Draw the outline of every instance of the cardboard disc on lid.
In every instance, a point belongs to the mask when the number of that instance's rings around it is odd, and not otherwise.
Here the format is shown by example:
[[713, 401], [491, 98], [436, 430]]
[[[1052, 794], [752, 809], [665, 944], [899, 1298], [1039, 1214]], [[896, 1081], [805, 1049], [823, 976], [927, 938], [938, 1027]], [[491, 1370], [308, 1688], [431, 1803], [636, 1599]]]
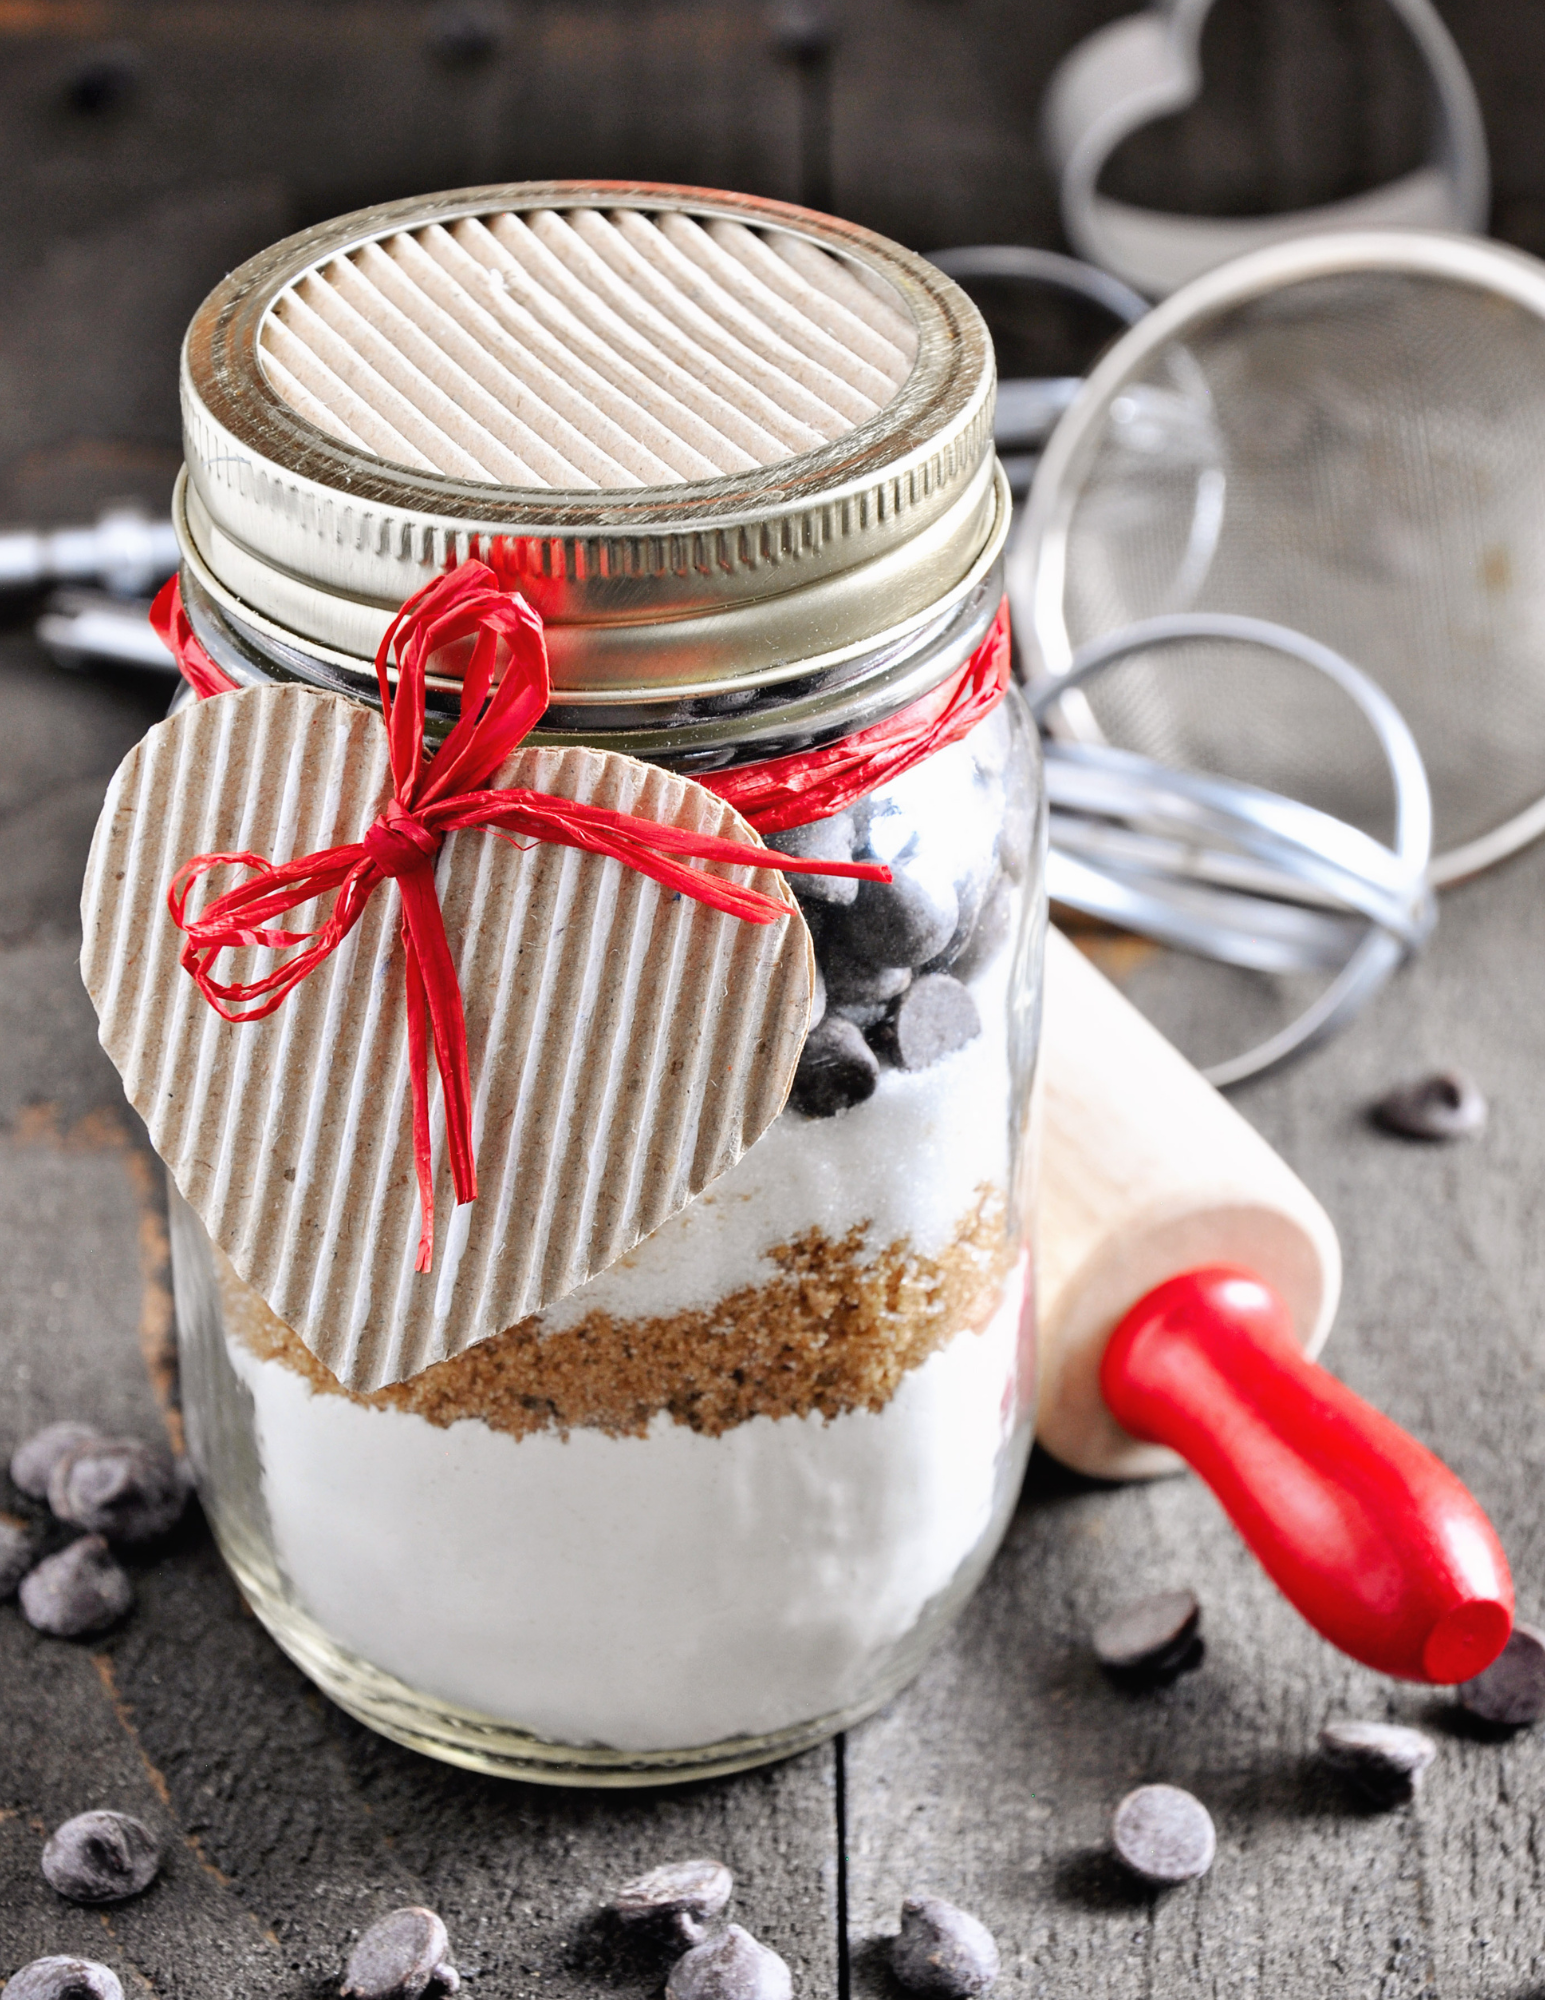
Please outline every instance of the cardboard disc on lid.
[[[346, 1386], [364, 1391], [404, 1379], [495, 1334], [575, 1289], [696, 1197], [739, 1158], [783, 1109], [808, 1024], [815, 973], [809, 933], [778, 872], [717, 868], [787, 904], [787, 920], [757, 925], [717, 911], [610, 859], [554, 844], [516, 844], [485, 828], [448, 835], [436, 863], [436, 885], [465, 1006], [479, 1198], [454, 1210], [438, 1086], [433, 1095], [437, 1210], [447, 1217], [432, 1272], [414, 1272], [420, 1219], [412, 1147], [401, 907], [395, 882], [379, 887], [349, 937], [264, 1020], [231, 1024], [214, 1012], [178, 963], [184, 940], [166, 906], [167, 885], [195, 854], [249, 852], [276, 862], [358, 840], [392, 792], [385, 731], [378, 714], [334, 696], [285, 684], [197, 703], [150, 731], [116, 772], [93, 843], [83, 898], [83, 976], [99, 1015], [101, 1039], [179, 1188], [238, 1271]], [[490, 787], [524, 787], [755, 845], [758, 838], [731, 808], [691, 781], [611, 752], [522, 749], [489, 778]], [[284, 923], [305, 930], [318, 917], [299, 909]], [[252, 949], [243, 976], [272, 959]]]

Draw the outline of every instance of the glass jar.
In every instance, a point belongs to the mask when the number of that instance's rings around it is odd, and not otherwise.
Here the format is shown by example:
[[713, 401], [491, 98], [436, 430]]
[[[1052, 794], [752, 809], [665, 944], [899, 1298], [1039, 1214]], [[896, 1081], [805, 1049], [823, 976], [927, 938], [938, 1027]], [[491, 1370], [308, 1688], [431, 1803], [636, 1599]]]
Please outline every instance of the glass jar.
[[[1035, 731], [1013, 690], [980, 722], [843, 810], [771, 839], [789, 851], [887, 862], [893, 885], [793, 876], [821, 968], [815, 1017], [788, 1108], [740, 1161], [663, 1227], [578, 1291], [467, 1352], [368, 1395], [344, 1389], [238, 1274], [173, 1187], [172, 1236], [188, 1451], [215, 1535], [250, 1604], [283, 1648], [339, 1704], [387, 1735], [458, 1764], [552, 1782], [628, 1784], [736, 1770], [802, 1749], [877, 1707], [906, 1681], [977, 1584], [1009, 1520], [1032, 1435], [1035, 1372], [1027, 1145], [1044, 918], [1043, 811]], [[296, 562], [296, 507], [273, 492], [318, 473], [320, 417], [296, 456], [293, 409], [276, 418], [257, 352], [274, 297], [341, 247], [443, 224], [451, 198], [331, 224], [235, 272], [196, 319], [184, 360], [190, 469], [179, 492], [183, 602], [197, 640], [230, 680], [300, 679], [368, 700], [368, 645], [407, 591], [469, 548], [507, 570], [548, 619], [555, 694], [539, 740], [599, 743], [700, 775], [838, 743], [937, 690], [992, 638], [1008, 504], [990, 455], [991, 358], [972, 308], [944, 279], [880, 239], [770, 204], [638, 190], [635, 209], [799, 237], [865, 284], [887, 283], [918, 329], [917, 351], [890, 407], [846, 433], [845, 458], [795, 453], [756, 486], [761, 550], [825, 508], [826, 541], [801, 529], [813, 572], [760, 579], [583, 556], [620, 498], [491, 494], [439, 480], [439, 523], [399, 536], [352, 526], [368, 591], [339, 589], [339, 491], [413, 513], [430, 483], [354, 451], [353, 488], [337, 480], [305, 563]], [[746, 548], [745, 497], [686, 482], [635, 503], [711, 526], [716, 505]], [[616, 203], [615, 190], [496, 190], [501, 215], [560, 202]], [[230, 326], [247, 312], [251, 414], [236, 387]], [[246, 424], [244, 472], [233, 485], [219, 442]], [[860, 489], [891, 491], [889, 537]], [[857, 546], [836, 563], [846, 506]], [[454, 212], [488, 216], [487, 190]], [[383, 561], [423, 572], [380, 582]], [[253, 471], [254, 424], [269, 470]], [[454, 710], [442, 687], [432, 730]]]

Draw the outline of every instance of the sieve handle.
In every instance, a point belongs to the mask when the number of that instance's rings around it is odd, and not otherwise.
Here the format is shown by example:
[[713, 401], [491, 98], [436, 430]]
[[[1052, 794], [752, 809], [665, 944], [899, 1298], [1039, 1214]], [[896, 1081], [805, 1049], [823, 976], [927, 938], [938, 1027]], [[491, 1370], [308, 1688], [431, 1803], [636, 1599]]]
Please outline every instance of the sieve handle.
[[1139, 1300], [1113, 1333], [1101, 1363], [1101, 1387], [1112, 1415], [1134, 1436], [1173, 1447], [1209, 1485], [1268, 1574], [1312, 1626], [1343, 1651], [1376, 1671], [1412, 1680], [1452, 1685], [1479, 1673], [1500, 1652], [1512, 1628], [1513, 1594], [1507, 1559], [1486, 1516], [1460, 1480], [1427, 1449], [1297, 1350], [1287, 1310], [1271, 1289], [1246, 1270], [1218, 1264], [1169, 1279]]

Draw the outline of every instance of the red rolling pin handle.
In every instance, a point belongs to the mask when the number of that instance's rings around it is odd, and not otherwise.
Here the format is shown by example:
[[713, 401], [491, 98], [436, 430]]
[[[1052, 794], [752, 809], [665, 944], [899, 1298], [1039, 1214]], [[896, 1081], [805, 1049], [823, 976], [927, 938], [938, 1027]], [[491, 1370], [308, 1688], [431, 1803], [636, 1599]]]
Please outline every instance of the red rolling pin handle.
[[1512, 1629], [1513, 1595], [1507, 1559], [1485, 1514], [1458, 1478], [1424, 1447], [1297, 1350], [1287, 1309], [1270, 1289], [1247, 1271], [1221, 1266], [1196, 1270], [1161, 1284], [1128, 1313], [1109, 1341], [1100, 1369], [1104, 1399], [1117, 1421], [1135, 1437], [1171, 1447], [1206, 1481], [1272, 1579], [1309, 1622], [1341, 1650], [1383, 1674], [1455, 1685], [1482, 1671], [1500, 1651]]

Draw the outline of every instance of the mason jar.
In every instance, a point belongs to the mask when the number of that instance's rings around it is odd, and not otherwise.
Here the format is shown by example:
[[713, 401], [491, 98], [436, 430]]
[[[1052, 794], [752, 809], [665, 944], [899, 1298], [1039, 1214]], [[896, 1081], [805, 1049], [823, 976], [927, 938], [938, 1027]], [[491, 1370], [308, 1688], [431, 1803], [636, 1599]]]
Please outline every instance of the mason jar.
[[[850, 1724], [900, 1688], [976, 1586], [1009, 1520], [1032, 1434], [1035, 1375], [1029, 1120], [1039, 1009], [1044, 819], [1035, 731], [1012, 689], [962, 733], [942, 727], [836, 810], [768, 837], [798, 855], [886, 862], [892, 883], [793, 875], [819, 967], [814, 1015], [787, 1108], [701, 1196], [582, 1288], [468, 1351], [369, 1394], [346, 1389], [246, 1283], [172, 1187], [172, 1236], [188, 1449], [211, 1527], [248, 1602], [286, 1652], [339, 1704], [382, 1733], [460, 1765], [557, 1783], [641, 1784], [739, 1769], [796, 1751]], [[778, 204], [685, 189], [545, 184], [470, 191], [366, 211], [283, 242], [230, 275], [195, 316], [183, 355], [186, 467], [177, 492], [182, 602], [194, 644], [229, 684], [295, 680], [370, 702], [375, 648], [406, 597], [459, 560], [480, 556], [544, 618], [554, 695], [534, 742], [617, 749], [702, 779], [822, 753], [941, 706], [941, 696], [1006, 641], [1000, 574], [1009, 498], [992, 454], [992, 350], [971, 302], [928, 263], [863, 230]], [[456, 714], [454, 681], [431, 685], [430, 734]]]

